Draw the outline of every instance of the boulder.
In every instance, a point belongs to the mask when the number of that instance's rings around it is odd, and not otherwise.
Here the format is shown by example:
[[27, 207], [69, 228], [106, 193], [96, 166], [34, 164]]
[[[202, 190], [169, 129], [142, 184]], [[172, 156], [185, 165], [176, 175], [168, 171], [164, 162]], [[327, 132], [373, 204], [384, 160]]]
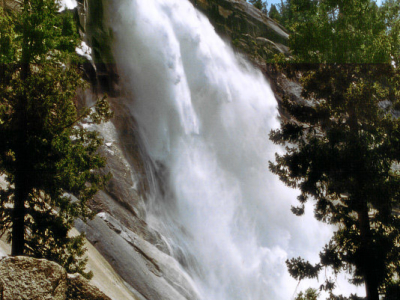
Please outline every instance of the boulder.
[[1, 300], [8, 300], [27, 299], [36, 300], [65, 300], [67, 288], [67, 273], [59, 264], [42, 259], [37, 259], [29, 257], [24, 257], [5, 257], [0, 260], [0, 282]]
[[59, 264], [43, 259], [38, 259], [24, 256], [10, 257], [7, 256], [0, 259], [0, 300], [19, 300], [23, 299], [38, 300], [112, 300], [96, 287], [92, 286], [89, 282], [79, 274], [68, 274]]

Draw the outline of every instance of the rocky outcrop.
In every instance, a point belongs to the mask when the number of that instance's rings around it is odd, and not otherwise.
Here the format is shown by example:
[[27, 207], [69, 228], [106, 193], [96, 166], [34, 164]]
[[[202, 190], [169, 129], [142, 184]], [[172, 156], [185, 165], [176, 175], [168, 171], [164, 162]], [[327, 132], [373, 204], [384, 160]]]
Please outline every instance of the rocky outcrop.
[[112, 300], [96, 288], [79, 274], [71, 275], [67, 275], [67, 272], [59, 265], [53, 262], [47, 260], [21, 256], [19, 257], [3, 257], [0, 261], [0, 300], [18, 300], [22, 299], [41, 300]]
[[264, 64], [270, 60], [274, 55], [279, 53], [288, 54], [289, 50], [287, 46], [289, 35], [285, 28], [273, 20], [268, 17], [255, 7], [244, 0], [190, 0], [198, 9], [208, 16], [210, 21], [214, 26], [219, 34], [230, 40], [233, 46], [244, 53], [258, 64]]

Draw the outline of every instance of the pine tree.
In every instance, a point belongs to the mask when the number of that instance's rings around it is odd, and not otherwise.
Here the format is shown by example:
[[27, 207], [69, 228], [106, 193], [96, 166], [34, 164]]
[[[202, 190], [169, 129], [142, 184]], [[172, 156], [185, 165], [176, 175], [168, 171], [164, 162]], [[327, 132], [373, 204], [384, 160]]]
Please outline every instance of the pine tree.
[[301, 292], [299, 294], [296, 298], [295, 300], [317, 300], [319, 295], [318, 291], [314, 289], [308, 288], [305, 293]]
[[86, 204], [109, 178], [96, 171], [105, 166], [105, 160], [96, 152], [103, 142], [96, 132], [90, 131], [79, 125], [78, 121], [84, 118], [98, 123], [111, 117], [106, 98], [100, 99], [93, 108], [78, 109], [74, 102], [77, 90], [84, 88], [85, 84], [81, 78], [75, 49], [78, 43], [78, 35], [71, 15], [67, 13], [59, 13], [59, 4], [52, 0], [23, 0], [20, 11], [5, 13], [0, 7], [0, 141], [0, 175], [4, 175], [9, 187], [0, 191], [0, 232], [11, 231], [9, 239], [12, 243], [12, 255], [29, 255], [40, 258], [47, 258], [58, 262], [70, 272], [84, 272], [85, 260], [81, 258], [84, 253], [83, 236], [72, 237], [68, 235], [77, 216], [85, 220], [92, 216]]
[[269, 12], [269, 16], [270, 18], [275, 20], [279, 22], [281, 21], [281, 16], [277, 8], [274, 4], [271, 4], [271, 6]]
[[267, 9], [267, 1], [259, 0], [249, 0], [250, 3], [255, 7], [260, 10], [264, 13], [267, 14], [268, 10]]
[[[400, 96], [400, 77], [396, 54], [399, 48], [398, 37], [393, 31], [397, 25], [390, 27], [375, 3], [367, 0], [321, 1], [301, 6], [293, 5], [293, 33], [290, 37], [290, 46], [294, 55], [293, 59], [298, 65], [291, 66], [301, 78], [303, 98], [311, 100], [297, 103], [285, 98], [282, 105], [290, 114], [292, 119], [282, 123], [281, 129], [271, 132], [271, 141], [288, 146], [284, 155], [276, 155], [276, 162], [270, 165], [271, 170], [287, 185], [300, 190], [300, 206], [292, 208], [293, 213], [301, 216], [304, 212], [304, 204], [310, 198], [315, 200], [315, 217], [320, 221], [335, 225], [337, 230], [331, 240], [320, 253], [320, 263], [314, 266], [298, 258], [287, 262], [290, 274], [296, 279], [315, 278], [323, 267], [330, 267], [335, 274], [346, 271], [352, 274], [352, 284], [366, 284], [367, 300], [379, 300], [379, 293], [386, 293], [400, 273], [400, 218], [393, 214], [393, 208], [400, 204], [400, 175], [396, 168], [400, 162], [400, 120], [395, 118], [397, 112], [395, 108]], [[331, 292], [336, 284], [328, 279], [322, 288]]]

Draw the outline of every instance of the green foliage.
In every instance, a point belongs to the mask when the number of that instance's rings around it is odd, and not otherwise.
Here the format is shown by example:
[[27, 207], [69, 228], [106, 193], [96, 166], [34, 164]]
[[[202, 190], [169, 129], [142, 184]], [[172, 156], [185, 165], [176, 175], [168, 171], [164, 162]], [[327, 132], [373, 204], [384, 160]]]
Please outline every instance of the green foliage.
[[65, 267], [68, 272], [80, 272], [89, 277], [84, 271], [85, 266], [83, 236], [71, 237], [69, 233], [74, 221], [78, 217], [84, 220], [93, 216], [86, 204], [105, 183], [110, 176], [101, 176], [98, 170], [105, 166], [105, 159], [98, 154], [98, 148], [102, 144], [102, 140], [97, 133], [84, 128], [77, 122], [85, 118], [90, 122], [99, 123], [112, 117], [106, 98], [100, 99], [93, 108], [85, 108], [78, 111], [75, 101], [77, 90], [85, 88], [77, 63], [80, 58], [74, 53], [79, 41], [72, 15], [68, 13], [58, 13], [59, 5], [52, 0], [25, 0], [19, 13], [0, 11], [0, 96], [0, 175], [4, 175], [9, 185], [7, 189], [0, 191], [0, 232], [11, 231], [10, 239], [13, 244], [13, 255], [24, 254], [56, 261]]
[[385, 23], [385, 26], [388, 30], [388, 35], [391, 41], [391, 48], [392, 58], [395, 64], [399, 67], [400, 59], [400, 47], [397, 45], [400, 45], [400, 5], [399, 1], [395, 0], [387, 0], [381, 5], [380, 12], [381, 16]]
[[295, 299], [296, 300], [317, 300], [319, 295], [318, 291], [315, 289], [310, 288], [306, 290], [305, 293], [301, 292], [299, 293]]
[[269, 12], [269, 17], [272, 19], [277, 20], [275, 21], [281, 22], [281, 15], [277, 8], [274, 4], [271, 4], [271, 6]]
[[281, 2], [277, 7], [279, 11], [280, 16], [279, 23], [286, 27], [286, 29], [289, 29], [290, 21], [289, 13], [290, 11], [289, 6], [290, 8], [290, 1], [287, 1], [281, 0]]
[[[331, 269], [334, 273], [347, 272], [352, 275], [351, 283], [358, 285], [365, 283], [369, 300], [378, 300], [378, 293], [385, 293], [392, 279], [400, 275], [400, 218], [392, 213], [393, 208], [400, 204], [400, 177], [393, 167], [400, 162], [400, 120], [393, 118], [391, 103], [398, 104], [400, 95], [399, 83], [398, 52], [400, 48], [398, 31], [399, 9], [396, 1], [388, 1], [380, 9], [370, 0], [327, 1], [297, 0], [290, 1], [291, 27], [290, 45], [293, 55], [291, 65], [284, 61], [280, 66], [299, 77], [303, 88], [302, 97], [311, 101], [298, 103], [284, 97], [282, 106], [291, 116], [290, 120], [282, 124], [280, 129], [271, 132], [271, 140], [275, 143], [287, 146], [285, 155], [276, 155], [276, 162], [270, 164], [270, 169], [288, 186], [299, 189], [300, 206], [291, 208], [294, 214], [303, 215], [305, 204], [310, 198], [315, 200], [315, 217], [320, 221], [335, 225], [338, 230], [320, 254], [320, 265]], [[297, 260], [288, 265], [292, 276], [299, 279], [305, 275], [292, 274], [292, 270], [308, 271], [303, 260]], [[320, 288], [332, 290], [332, 284], [328, 282]], [[332, 294], [331, 299], [341, 299]]]
[[365, 298], [361, 298], [356, 295], [352, 294], [351, 293], [350, 297], [345, 297], [341, 295], [338, 296], [333, 294], [334, 293], [330, 293], [329, 298], [328, 296], [327, 300], [366, 300]]
[[314, 266], [310, 263], [307, 261], [305, 261], [300, 257], [296, 258], [292, 258], [291, 260], [287, 260], [286, 262], [290, 275], [295, 279], [300, 281], [306, 278], [311, 278], [311, 279], [319, 277], [318, 276], [318, 274], [322, 267], [320, 264], [318, 264]]

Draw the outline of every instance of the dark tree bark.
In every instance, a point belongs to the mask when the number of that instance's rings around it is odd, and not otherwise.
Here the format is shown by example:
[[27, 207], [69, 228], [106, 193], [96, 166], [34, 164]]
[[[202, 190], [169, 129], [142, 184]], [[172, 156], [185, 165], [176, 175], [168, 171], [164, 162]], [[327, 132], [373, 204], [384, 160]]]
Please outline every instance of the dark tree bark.
[[[29, 185], [29, 174], [26, 172], [29, 164], [29, 152], [26, 145], [28, 134], [27, 107], [28, 103], [26, 91], [20, 97], [17, 107], [17, 136], [15, 148], [16, 169], [15, 176], [15, 181], [14, 208], [12, 216], [12, 256], [23, 255], [25, 246], [25, 215], [26, 217], [25, 201], [27, 201], [30, 190]], [[29, 24], [25, 23], [23, 31], [24, 29], [22, 48], [22, 60], [20, 78], [22, 82], [25, 82], [28, 78], [30, 70], [30, 43], [28, 35], [28, 28]], [[28, 8], [28, 0], [24, 0], [24, 9]]]
[[375, 257], [372, 244], [372, 236], [369, 219], [367, 203], [363, 203], [361, 209], [358, 213], [359, 222], [361, 239], [362, 242], [361, 247], [361, 252], [363, 263], [363, 269], [365, 280], [366, 294], [368, 300], [379, 300], [379, 295], [378, 291], [379, 285], [376, 274], [376, 270], [374, 270], [374, 261]]

